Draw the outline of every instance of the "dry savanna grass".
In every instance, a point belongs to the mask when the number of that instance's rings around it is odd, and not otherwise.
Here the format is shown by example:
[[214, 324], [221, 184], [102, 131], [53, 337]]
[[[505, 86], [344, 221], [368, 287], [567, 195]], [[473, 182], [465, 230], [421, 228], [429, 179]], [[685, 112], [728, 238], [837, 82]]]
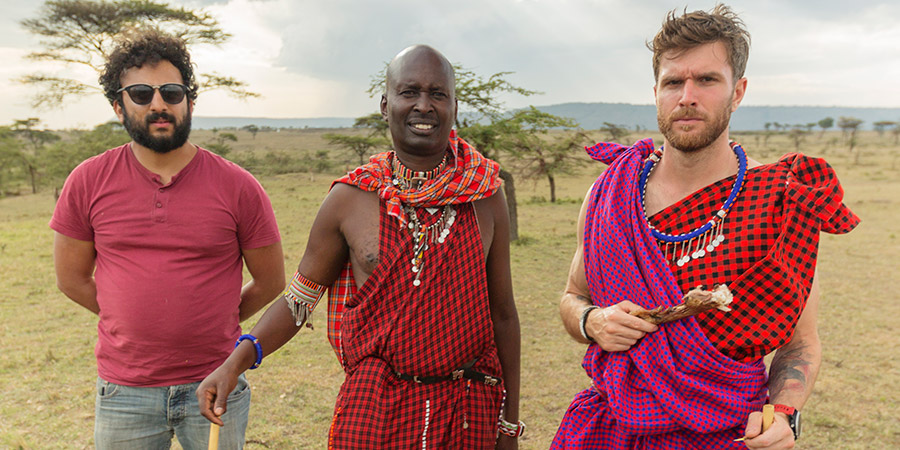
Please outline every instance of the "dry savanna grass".
[[[897, 357], [900, 284], [896, 272], [900, 258], [900, 166], [896, 160], [900, 149], [890, 137], [867, 132], [860, 137], [858, 165], [838, 132], [808, 135], [802, 149], [807, 154], [826, 157], [837, 170], [846, 190], [845, 202], [864, 220], [857, 230], [846, 236], [823, 236], [818, 267], [823, 290], [819, 326], [825, 354], [814, 394], [804, 410], [804, 435], [798, 446], [805, 449], [863, 449], [900, 448], [900, 392], [900, 362]], [[0, 353], [0, 448], [91, 448], [94, 404], [96, 317], [66, 299], [55, 287], [52, 260], [52, 233], [47, 226], [55, 201], [50, 192], [0, 199], [0, 322], [6, 351]], [[565, 410], [574, 395], [589, 384], [580, 364], [584, 348], [567, 337], [558, 318], [557, 305], [575, 243], [575, 221], [583, 193], [604, 167], [587, 159], [580, 173], [558, 179], [560, 201], [551, 205], [546, 182], [518, 180], [520, 241], [512, 246], [512, 269], [522, 329], [523, 392], [521, 416], [530, 428], [520, 443], [523, 449], [547, 449]], [[247, 448], [325, 448], [334, 399], [344, 375], [325, 338], [323, 310], [314, 315], [315, 330], [304, 330], [283, 349], [266, 358], [261, 368], [248, 374], [254, 389]], [[265, 176], [260, 179], [270, 193], [284, 238], [287, 271], [290, 276], [303, 252], [312, 218], [331, 181], [343, 168], [338, 166], [332, 173]], [[260, 133], [254, 138], [240, 130], [234, 151], [339, 152], [323, 142], [320, 130]], [[786, 136], [745, 133], [736, 136], [754, 158], [768, 163], [794, 148]], [[196, 142], [206, 142], [212, 133], [202, 131], [195, 134]], [[242, 324], [248, 330], [259, 316]]]

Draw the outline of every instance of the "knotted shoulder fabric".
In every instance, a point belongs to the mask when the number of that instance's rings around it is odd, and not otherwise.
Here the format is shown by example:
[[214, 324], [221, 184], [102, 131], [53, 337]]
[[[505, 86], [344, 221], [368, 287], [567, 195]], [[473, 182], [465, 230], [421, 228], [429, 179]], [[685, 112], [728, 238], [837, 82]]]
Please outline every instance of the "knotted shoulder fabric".
[[[790, 341], [795, 326], [804, 308], [814, 276], [820, 231], [839, 234], [849, 232], [860, 221], [842, 202], [843, 192], [833, 169], [822, 159], [790, 154], [773, 163], [751, 168], [746, 174], [744, 188], [729, 211], [724, 228], [725, 241], [714, 251], [681, 267], [669, 262], [682, 292], [699, 285], [727, 284], [735, 297], [729, 312], [714, 310], [698, 315], [696, 319], [704, 333], [719, 350], [731, 358], [745, 362], [755, 361]], [[697, 227], [709, 219], [723, 203], [736, 179], [732, 176], [709, 185], [651, 217], [650, 221], [657, 229], [669, 234], [677, 234]]]

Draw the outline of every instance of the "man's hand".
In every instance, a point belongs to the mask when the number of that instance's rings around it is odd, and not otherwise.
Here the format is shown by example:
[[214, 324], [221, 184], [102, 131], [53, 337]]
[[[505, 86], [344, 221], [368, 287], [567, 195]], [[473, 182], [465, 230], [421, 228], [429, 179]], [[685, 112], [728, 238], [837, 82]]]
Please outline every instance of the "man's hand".
[[219, 417], [225, 413], [227, 409], [227, 400], [229, 395], [235, 388], [237, 384], [238, 376], [234, 374], [223, 364], [209, 375], [201, 382], [196, 391], [200, 413], [211, 422], [221, 426], [225, 425]]
[[766, 432], [762, 433], [762, 412], [757, 411], [751, 413], [748, 418], [748, 422], [746, 427], [744, 444], [751, 449], [767, 449], [771, 450], [780, 449], [793, 449], [795, 444], [793, 433], [788, 422], [787, 416], [783, 413], [776, 412], [774, 418], [774, 422]]
[[597, 342], [603, 350], [610, 352], [616, 352], [628, 350], [647, 334], [658, 330], [657, 326], [629, 314], [633, 311], [639, 311], [644, 309], [630, 301], [624, 301], [605, 308], [596, 309], [590, 312], [585, 323], [585, 330], [589, 336]]

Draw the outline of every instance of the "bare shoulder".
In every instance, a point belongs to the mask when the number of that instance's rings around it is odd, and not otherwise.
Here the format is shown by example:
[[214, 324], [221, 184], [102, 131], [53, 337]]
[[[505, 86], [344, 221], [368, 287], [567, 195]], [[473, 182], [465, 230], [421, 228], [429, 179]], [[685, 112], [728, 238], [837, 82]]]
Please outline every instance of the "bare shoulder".
[[509, 230], [509, 220], [507, 204], [501, 188], [497, 193], [489, 197], [472, 202], [474, 207], [486, 255], [488, 254], [492, 246], [495, 236], [508, 236]]
[[473, 203], [479, 220], [482, 220], [482, 217], [494, 220], [501, 218], [508, 217], [506, 200], [501, 188], [495, 194], [489, 197], [478, 200]]
[[334, 186], [327, 200], [330, 215], [333, 214], [340, 233], [348, 248], [350, 258], [354, 268], [354, 274], [360, 287], [379, 262], [379, 240], [380, 206], [378, 195], [374, 192], [365, 191], [353, 186], [342, 183]]
[[352, 218], [359, 212], [358, 207], [367, 210], [375, 206], [377, 215], [378, 198], [376, 192], [368, 192], [360, 189], [354, 186], [342, 183], [337, 183], [329, 192], [322, 204], [320, 214], [326, 214], [338, 219], [343, 223], [343, 219]]

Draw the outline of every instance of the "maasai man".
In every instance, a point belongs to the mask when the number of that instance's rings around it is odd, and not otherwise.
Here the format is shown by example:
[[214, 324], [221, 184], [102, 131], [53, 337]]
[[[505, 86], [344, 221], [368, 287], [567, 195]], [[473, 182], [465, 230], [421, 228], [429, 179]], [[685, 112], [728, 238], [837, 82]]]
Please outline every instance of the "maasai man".
[[[745, 94], [747, 81], [743, 76], [749, 49], [749, 35], [740, 19], [727, 7], [719, 4], [710, 12], [670, 13], [652, 43], [655, 97], [664, 146], [655, 151], [652, 139], [643, 140], [630, 147], [603, 142], [588, 149], [589, 155], [610, 165], [588, 192], [579, 217], [578, 243], [559, 310], [567, 331], [577, 341], [590, 344], [582, 364], [593, 385], [577, 395], [564, 416], [551, 448], [657, 449], [680, 448], [792, 448], [800, 432], [799, 413], [810, 394], [820, 365], [821, 351], [816, 325], [819, 292], [815, 269], [819, 232], [846, 233], [859, 221], [842, 203], [842, 190], [833, 170], [822, 160], [793, 153], [765, 166], [747, 157], [740, 145], [729, 141], [729, 120]], [[675, 306], [691, 287], [727, 283], [734, 296], [731, 312], [714, 310], [656, 327], [628, 313], [656, 306]], [[762, 433], [761, 409], [765, 403], [775, 404], [774, 424]], [[763, 356], [776, 351], [767, 379]]]
[[231, 357], [196, 390], [202, 412], [216, 424], [226, 405], [219, 393], [229, 392], [240, 374], [289, 340], [306, 321], [327, 286], [331, 286], [328, 320], [329, 338], [346, 372], [336, 405], [328, 440], [331, 448], [403, 449], [416, 448], [514, 448], [524, 427], [518, 419], [519, 373], [519, 327], [510, 278], [508, 215], [495, 161], [487, 160], [453, 131], [457, 109], [454, 69], [445, 57], [428, 46], [413, 46], [396, 55], [388, 67], [381, 111], [390, 128], [394, 150], [373, 156], [370, 162], [336, 181], [321, 206], [310, 233], [307, 248], [283, 301], [271, 306], [251, 332], [255, 339], [239, 344]]

